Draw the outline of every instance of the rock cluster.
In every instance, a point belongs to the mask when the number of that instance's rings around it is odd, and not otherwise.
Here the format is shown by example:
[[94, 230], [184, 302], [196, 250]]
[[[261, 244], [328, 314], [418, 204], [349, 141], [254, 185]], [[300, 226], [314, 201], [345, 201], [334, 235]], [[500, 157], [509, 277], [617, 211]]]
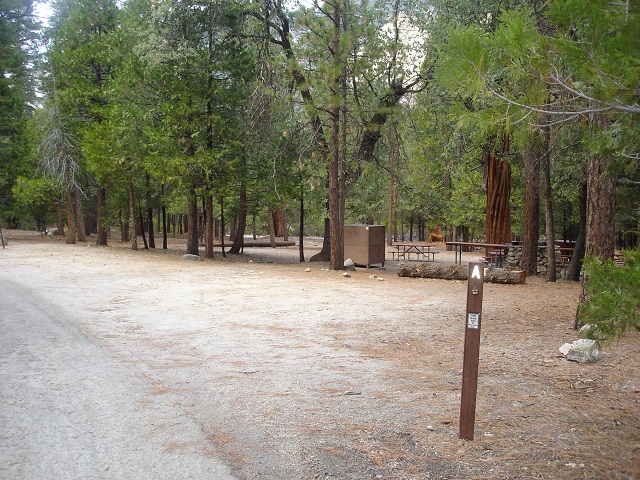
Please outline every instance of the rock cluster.
[[[509, 246], [509, 250], [503, 264], [504, 268], [511, 270], [519, 270], [522, 256], [522, 246], [520, 245]], [[547, 250], [547, 246], [542, 244], [538, 246], [537, 263], [537, 273], [541, 275], [546, 275], [548, 267]], [[557, 273], [560, 274], [562, 270], [561, 261], [561, 256], [559, 247], [555, 248], [556, 265]]]

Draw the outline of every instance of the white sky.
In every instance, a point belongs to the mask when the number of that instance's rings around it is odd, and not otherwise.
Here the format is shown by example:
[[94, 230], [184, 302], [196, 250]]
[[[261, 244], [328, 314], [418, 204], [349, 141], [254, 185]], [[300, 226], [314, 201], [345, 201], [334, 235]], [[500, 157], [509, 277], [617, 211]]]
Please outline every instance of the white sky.
[[35, 14], [46, 27], [48, 24], [48, 20], [52, 13], [52, 10], [48, 2], [40, 2], [35, 5]]

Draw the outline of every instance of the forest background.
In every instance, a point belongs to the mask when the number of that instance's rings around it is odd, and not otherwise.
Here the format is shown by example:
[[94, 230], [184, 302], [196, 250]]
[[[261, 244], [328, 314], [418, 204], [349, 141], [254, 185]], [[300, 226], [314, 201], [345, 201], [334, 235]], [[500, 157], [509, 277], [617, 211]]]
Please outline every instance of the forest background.
[[[345, 223], [386, 224], [389, 239], [424, 239], [439, 226], [448, 239], [481, 239], [491, 242], [523, 241], [522, 270], [534, 275], [539, 242], [553, 245], [556, 238], [577, 241], [568, 277], [577, 280], [585, 253], [607, 261], [617, 248], [637, 247], [640, 206], [639, 195], [640, 21], [638, 5], [628, 1], [355, 1], [210, 0], [202, 1], [125, 0], [54, 0], [48, 27], [38, 23], [32, 0], [5, 0], [0, 7], [0, 132], [0, 219], [6, 227], [44, 229], [54, 223], [70, 244], [95, 232], [98, 244], [107, 244], [109, 229], [115, 225], [137, 250], [137, 233], [146, 232], [145, 247], [155, 248], [155, 230], [163, 231], [163, 248], [172, 230], [188, 234], [187, 253], [198, 254], [201, 243], [210, 259], [223, 231], [231, 235], [230, 253], [241, 252], [246, 230], [285, 237], [291, 224], [300, 235], [321, 234], [326, 242], [318, 258], [328, 260], [333, 270], [344, 267], [342, 228]], [[548, 268], [548, 279], [554, 281], [556, 268]]]

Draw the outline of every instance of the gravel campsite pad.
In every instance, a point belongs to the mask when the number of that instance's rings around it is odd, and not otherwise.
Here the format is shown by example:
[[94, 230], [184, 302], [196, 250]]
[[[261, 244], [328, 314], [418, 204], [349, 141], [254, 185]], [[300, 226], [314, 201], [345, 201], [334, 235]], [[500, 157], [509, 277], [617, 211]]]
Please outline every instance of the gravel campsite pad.
[[[243, 255], [198, 262], [182, 260], [183, 246], [170, 238], [171, 249], [133, 252], [115, 241], [107, 248], [87, 244], [66, 245], [62, 238], [8, 231], [9, 246], [0, 252], [0, 263], [4, 285], [28, 294], [43, 312], [55, 312], [64, 324], [78, 329], [94, 353], [68, 351], [65, 362], [81, 361], [76, 370], [92, 369], [92, 360], [113, 363], [113, 371], [98, 367], [84, 378], [86, 395], [99, 395], [82, 416], [99, 415], [110, 402], [128, 415], [126, 436], [136, 448], [109, 473], [85, 471], [86, 478], [116, 478], [145, 464], [142, 455], [163, 455], [185, 464], [220, 459], [231, 479], [423, 479], [640, 478], [640, 336], [635, 331], [616, 343], [605, 345], [602, 358], [596, 365], [567, 362], [557, 347], [578, 338], [573, 325], [580, 284], [563, 281], [548, 285], [543, 278], [528, 278], [525, 285], [485, 284], [475, 434], [473, 442], [458, 438], [466, 292], [466, 282], [397, 277], [392, 261], [385, 269], [359, 269], [346, 277], [320, 263], [298, 263], [298, 247], [246, 248]], [[58, 409], [55, 421], [32, 416], [18, 386], [28, 375], [19, 371], [27, 358], [20, 345], [0, 344], [0, 401], [8, 406], [0, 416], [0, 478], [20, 478], [34, 458], [25, 452], [24, 444], [44, 420], [49, 426], [49, 436], [77, 420], [73, 408]], [[127, 396], [93, 387], [115, 374], [127, 377]], [[52, 373], [35, 367], [32, 361], [28, 376], [32, 383]], [[2, 329], [12, 329], [12, 315], [3, 312]], [[320, 246], [311, 241], [306, 250], [307, 260]], [[452, 261], [453, 252], [440, 252], [438, 261]], [[38, 395], [46, 397], [60, 394], [43, 388]], [[193, 474], [183, 478], [215, 478]], [[64, 453], [65, 438], [57, 442]]]

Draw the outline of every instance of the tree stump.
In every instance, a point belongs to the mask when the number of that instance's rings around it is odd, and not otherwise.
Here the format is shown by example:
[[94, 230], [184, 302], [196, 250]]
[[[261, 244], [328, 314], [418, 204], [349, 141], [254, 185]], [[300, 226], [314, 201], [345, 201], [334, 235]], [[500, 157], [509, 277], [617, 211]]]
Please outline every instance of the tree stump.
[[[399, 277], [424, 278], [430, 278], [450, 280], [467, 280], [469, 274], [467, 265], [444, 265], [432, 262], [400, 262], [397, 267], [397, 272]], [[526, 272], [522, 271], [499, 269], [490, 269], [485, 269], [484, 278], [484, 282], [489, 283], [512, 284], [525, 284]]]

